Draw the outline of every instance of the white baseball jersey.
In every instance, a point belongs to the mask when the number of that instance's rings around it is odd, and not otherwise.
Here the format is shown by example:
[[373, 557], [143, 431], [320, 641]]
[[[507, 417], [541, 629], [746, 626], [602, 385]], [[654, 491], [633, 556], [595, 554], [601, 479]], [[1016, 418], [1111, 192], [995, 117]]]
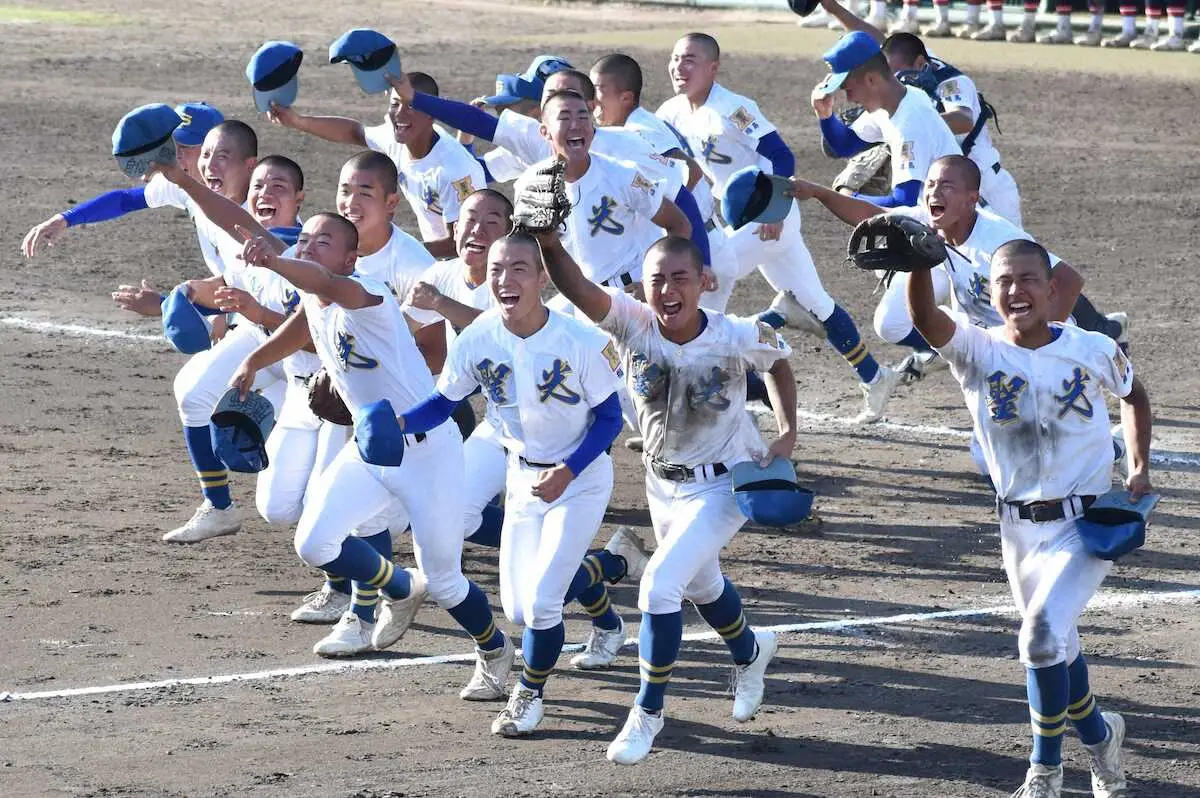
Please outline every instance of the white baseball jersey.
[[224, 262], [218, 253], [215, 234], [226, 235], [195, 207], [190, 198], [184, 191], [161, 174], [156, 173], [144, 186], [144, 197], [149, 208], [156, 208], [170, 206], [185, 210], [194, 224], [203, 259], [213, 276], [220, 276], [224, 270]]
[[[978, 89], [975, 83], [968, 75], [960, 74], [939, 82], [936, 93], [946, 112], [964, 110], [969, 113], [973, 122], [978, 120], [982, 110]], [[976, 138], [971, 151], [968, 155], [979, 167], [981, 171], [990, 170], [1000, 161], [1000, 156], [992, 140], [988, 124], [985, 124]], [[961, 145], [967, 134], [955, 136], [956, 141]], [[934, 59], [934, 67], [943, 64]]]
[[[301, 293], [288, 282], [280, 277], [265, 287], [272, 305], [278, 305], [277, 311], [288, 317], [300, 307]], [[286, 375], [291, 378], [308, 376], [319, 370], [321, 365], [320, 358], [314, 353], [302, 349], [285, 358], [281, 363]], [[283, 257], [290, 258], [294, 257], [294, 246], [283, 253]], [[275, 274], [265, 269], [258, 269], [257, 271]]]
[[623, 125], [624, 129], [634, 132], [647, 142], [654, 154], [662, 155], [674, 149], [682, 150], [686, 149], [675, 132], [664, 119], [657, 116], [642, 106], [638, 106], [628, 117]]
[[493, 309], [480, 316], [460, 334], [451, 348], [437, 388], [446, 397], [459, 402], [479, 386], [496, 412], [491, 415], [505, 449], [536, 463], [561, 463], [579, 447], [593, 419], [592, 409], [621, 388], [623, 376], [617, 351], [609, 338], [593, 326], [550, 310], [546, 324], [529, 338], [518, 338], [505, 327], [498, 311]]
[[[528, 166], [547, 159], [553, 155], [552, 145], [540, 133], [541, 121], [505, 109], [499, 117], [493, 143], [511, 153]], [[596, 127], [591, 150], [615, 159], [639, 162], [646, 159], [652, 152], [650, 145], [639, 135], [633, 131], [617, 127]]]
[[1005, 341], [1003, 328], [983, 329], [960, 322], [950, 342], [936, 350], [947, 360], [962, 390], [998, 497], [1014, 503], [1068, 498], [1074, 495], [1100, 495], [1111, 489], [1113, 460], [1109, 417], [1102, 388], [1120, 397], [1128, 396], [1133, 384], [1133, 366], [1111, 338], [1076, 327], [1052, 323], [1053, 342], [1037, 349], [1025, 349]]
[[[647, 228], [658, 229], [651, 221], [661, 208], [663, 200], [663, 183], [652, 180], [631, 164], [616, 161], [593, 152], [588, 170], [580, 179], [565, 184], [573, 210], [564, 222], [566, 230], [562, 237], [563, 245], [590, 280], [597, 283], [620, 282], [621, 275], [632, 273], [631, 279], [639, 279], [642, 260], [652, 240], [648, 240]], [[527, 175], [544, 166], [536, 163]], [[523, 179], [518, 180], [516, 191], [521, 191]]]
[[[486, 281], [478, 285], [473, 285], [468, 282], [469, 268], [459, 257], [449, 260], [436, 262], [419, 276], [418, 282], [424, 282], [436, 287], [441, 294], [459, 303], [482, 311], [491, 308], [495, 303], [490, 287]], [[443, 316], [435, 311], [416, 308], [406, 302], [401, 306], [406, 315], [423, 326], [427, 326], [445, 320]], [[451, 324], [446, 323], [447, 344], [453, 343], [458, 334]]]
[[769, 174], [773, 172], [771, 162], [756, 151], [760, 139], [777, 130], [766, 118], [753, 100], [730, 91], [718, 83], [714, 83], [705, 104], [693, 111], [687, 97], [681, 94], [667, 99], [655, 113], [675, 128], [686, 140], [697, 162], [713, 185], [712, 193], [718, 200], [723, 196], [725, 184], [733, 173], [746, 166], [757, 166]]
[[435, 260], [421, 243], [392, 223], [390, 237], [386, 245], [374, 254], [358, 257], [354, 272], [386, 284], [398, 302], [403, 303], [411, 289]]
[[652, 308], [621, 292], [612, 292], [612, 309], [598, 326], [612, 335], [623, 358], [629, 388], [637, 413], [647, 454], [670, 463], [692, 467], [715, 463], [731, 465], [750, 459], [767, 448], [755, 423], [745, 411], [746, 370], [768, 371], [779, 359], [789, 357], [791, 349], [775, 330], [764, 323], [711, 311], [702, 311], [708, 323], [697, 338], [681, 346], [666, 339], [660, 331]]
[[[984, 327], [1003, 326], [1003, 320], [991, 303], [990, 286], [990, 267], [995, 251], [1007, 242], [1015, 240], [1035, 240], [1028, 233], [988, 210], [980, 208], [976, 210], [976, 220], [970, 234], [962, 244], [947, 248], [949, 256], [944, 265], [951, 284], [951, 308], [967, 315], [972, 324]], [[932, 218], [925, 207], [903, 207], [891, 212], [908, 216], [928, 225]], [[1057, 256], [1050, 254], [1051, 268], [1061, 262]]]
[[387, 398], [397, 413], [404, 412], [429, 396], [434, 386], [433, 378], [410, 333], [399, 305], [388, 286], [378, 280], [355, 272], [351, 277], [373, 295], [382, 297], [382, 303], [353, 310], [334, 305], [322, 307], [316, 295], [303, 294], [302, 298], [312, 339], [323, 366], [327, 369], [335, 386], [351, 411], [355, 413], [368, 404]]
[[487, 187], [482, 168], [472, 155], [451, 136], [437, 134], [430, 152], [422, 158], [414, 160], [406, 147], [396, 142], [391, 122], [364, 128], [365, 139], [370, 148], [388, 155], [396, 165], [400, 178], [401, 189], [416, 217], [423, 240], [432, 241], [449, 237], [448, 225], [457, 222], [462, 202], [474, 191]]
[[495, 147], [482, 156], [489, 172], [497, 183], [506, 183], [516, 179], [527, 169], [528, 165], [516, 155], [510, 151], [501, 147]]
[[884, 109], [863, 113], [852, 123], [851, 128], [865, 142], [885, 142], [891, 155], [892, 177], [893, 188], [911, 180], [924, 181], [933, 161], [945, 155], [961, 154], [961, 150], [954, 136], [927, 94], [919, 88], [906, 86], [906, 93], [892, 116]]

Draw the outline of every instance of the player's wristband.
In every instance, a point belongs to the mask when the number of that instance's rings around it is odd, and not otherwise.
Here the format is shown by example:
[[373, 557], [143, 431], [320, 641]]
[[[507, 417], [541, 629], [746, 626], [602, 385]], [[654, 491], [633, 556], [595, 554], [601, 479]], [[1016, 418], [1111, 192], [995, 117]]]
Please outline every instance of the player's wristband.
[[602, 453], [609, 449], [622, 428], [623, 421], [619, 399], [617, 393], [613, 392], [603, 402], [592, 408], [594, 416], [587, 432], [577, 448], [563, 463], [577, 477]]

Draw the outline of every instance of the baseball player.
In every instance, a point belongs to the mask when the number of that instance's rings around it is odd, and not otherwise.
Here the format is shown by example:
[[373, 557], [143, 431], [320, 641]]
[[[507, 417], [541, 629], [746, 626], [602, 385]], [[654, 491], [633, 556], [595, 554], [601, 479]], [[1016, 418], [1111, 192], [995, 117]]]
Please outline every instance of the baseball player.
[[[511, 666], [515, 651], [509, 638], [495, 626], [485, 594], [461, 573], [461, 497], [459, 485], [463, 472], [461, 436], [455, 426], [444, 425], [430, 432], [407, 435], [401, 463], [367, 463], [360, 440], [348, 442], [317, 480], [296, 529], [295, 549], [303, 561], [332, 575], [365, 583], [381, 592], [382, 605], [375, 623], [364, 623], [375, 649], [384, 649], [403, 637], [427, 592], [475, 639], [479, 666], [501, 681]], [[282, 358], [311, 342], [348, 408], [360, 419], [365, 407], [386, 398], [394, 408], [410, 408], [433, 390], [433, 379], [413, 340], [398, 302], [386, 284], [356, 272], [359, 245], [357, 228], [344, 217], [323, 212], [307, 220], [298, 243], [299, 253], [318, 260], [294, 260], [280, 256], [280, 241], [248, 233], [243, 256], [245, 262], [277, 273], [300, 290], [303, 313], [295, 313], [249, 360], [238, 376], [237, 388], [246, 391], [254, 369]], [[398, 511], [410, 518], [417, 569], [397, 569], [387, 556], [356, 535], [376, 518]]]
[[[777, 647], [774, 633], [751, 630], [736, 589], [720, 572], [719, 553], [746, 521], [733, 498], [728, 470], [738, 462], [789, 456], [795, 444], [795, 383], [787, 358], [791, 350], [773, 328], [764, 323], [699, 309], [703, 266], [693, 243], [669, 236], [656, 243], [646, 255], [643, 271], [645, 304], [620, 291], [607, 290], [588, 280], [554, 234], [540, 237], [549, 274], [561, 292], [616, 341], [644, 436], [647, 499], [658, 545], [641, 579], [638, 604], [643, 614], [640, 633], [641, 690], [624, 726], [607, 750], [607, 759], [627, 765], [644, 760], [663, 725], [663, 698], [679, 650], [682, 632], [681, 602], [691, 600], [707, 623], [719, 632], [734, 656], [734, 719], [742, 723], [753, 717], [762, 701], [764, 672]], [[745, 372], [752, 368], [766, 375], [781, 436], [768, 447], [745, 409]]]
[[[1168, 35], [1160, 39], [1160, 22], [1164, 14], [1162, 0], [1148, 0], [1145, 4], [1145, 19], [1142, 36], [1138, 36], [1136, 27], [1137, 5], [1133, 2], [1122, 2], [1119, 7], [1122, 23], [1122, 31], [1118, 36], [1102, 41], [1103, 47], [1127, 47], [1133, 49], [1146, 49], [1160, 51], [1182, 51], [1186, 46], [1183, 39], [1185, 15], [1187, 11], [1186, 4], [1178, 0], [1167, 0], [1166, 14], [1169, 26]], [[1200, 47], [1195, 44], [1188, 50], [1200, 53]]]
[[999, 246], [991, 262], [991, 301], [1004, 325], [987, 330], [957, 320], [937, 306], [928, 270], [912, 272], [907, 287], [911, 315], [919, 332], [948, 362], [961, 387], [996, 490], [1004, 567], [1022, 619], [1017, 650], [1026, 669], [1033, 747], [1025, 782], [1014, 796], [1059, 798], [1063, 781], [1061, 749], [1068, 720], [1091, 755], [1092, 795], [1104, 798], [1127, 794], [1121, 751], [1126, 726], [1120, 714], [1101, 711], [1091, 691], [1077, 627], [1079, 616], [1111, 567], [1085, 549], [1075, 522], [1096, 497], [1111, 490], [1113, 473], [1105, 390], [1119, 397], [1129, 464], [1128, 489], [1134, 500], [1151, 491], [1149, 461], [1151, 410], [1148, 397], [1125, 354], [1108, 337], [1053, 322], [1057, 288], [1048, 253], [1037, 243], [1019, 239]]
[[[23, 240], [22, 250], [25, 257], [31, 258], [44, 247], [51, 247], [69, 227], [108, 221], [138, 210], [160, 206], [150, 204], [163, 198], [157, 189], [165, 187], [166, 179], [151, 177], [147, 184], [107, 192], [80, 203], [69, 209], [54, 215], [29, 230]], [[218, 109], [201, 102], [188, 102], [175, 107], [183, 123], [173, 132], [178, 162], [188, 175], [199, 176], [198, 160], [202, 143], [210, 130], [225, 119]], [[193, 216], [202, 254], [212, 274], [220, 274], [220, 267], [213, 244], [205, 236], [202, 221]]]
[[[426, 247], [435, 258], [450, 258], [455, 256], [453, 227], [458, 220], [461, 202], [475, 190], [486, 187], [483, 170], [472, 154], [455, 140], [436, 131], [431, 117], [416, 110], [394, 92], [389, 92], [389, 104], [385, 122], [368, 127], [355, 120], [342, 117], [301, 115], [290, 108], [274, 105], [268, 117], [274, 122], [330, 141], [368, 148], [386, 154], [394, 163], [400, 176], [400, 187], [415, 215]], [[437, 97], [439, 88], [433, 78], [417, 71], [409, 77], [422, 91]]]
[[500, 556], [501, 602], [510, 621], [524, 626], [523, 672], [505, 708], [492, 723], [492, 733], [510, 737], [532, 734], [543, 716], [543, 690], [564, 644], [563, 605], [589, 585], [589, 574], [579, 566], [602, 520], [613, 485], [612, 461], [607, 452], [623, 425], [618, 392], [623, 376], [615, 346], [605, 334], [586, 323], [546, 309], [539, 292], [547, 280], [536, 239], [518, 232], [494, 243], [488, 253], [488, 279], [496, 307], [480, 316], [457, 337], [432, 397], [401, 416], [401, 428], [410, 434], [432, 430], [448, 418], [454, 405], [479, 387], [484, 390], [500, 442], [507, 451], [507, 490]]
[[[735, 94], [716, 81], [720, 65], [720, 51], [716, 40], [704, 33], [691, 33], [676, 42], [668, 69], [676, 95], [658, 108], [657, 115], [678, 130], [698, 157], [716, 199], [720, 199], [730, 175], [749, 165], [769, 166], [774, 174], [791, 175], [794, 171], [794, 157], [772, 124], [762, 114], [754, 100]], [[881, 419], [888, 400], [900, 377], [889, 368], [879, 366], [865, 346], [851, 317], [824, 289], [800, 230], [800, 214], [798, 208], [782, 224], [748, 225], [735, 232], [710, 232], [710, 240], [726, 235], [730, 260], [738, 266], [735, 276], [744, 276], [756, 267], [780, 295], [772, 306], [777, 312], [768, 317], [775, 324], [805, 325], [812, 314], [821, 326], [816, 328], [859, 374], [866, 407], [856, 420], [864, 423]], [[736, 281], [718, 276], [717, 298], [704, 301], [705, 306], [723, 309]], [[790, 304], [781, 304], [781, 296]]]

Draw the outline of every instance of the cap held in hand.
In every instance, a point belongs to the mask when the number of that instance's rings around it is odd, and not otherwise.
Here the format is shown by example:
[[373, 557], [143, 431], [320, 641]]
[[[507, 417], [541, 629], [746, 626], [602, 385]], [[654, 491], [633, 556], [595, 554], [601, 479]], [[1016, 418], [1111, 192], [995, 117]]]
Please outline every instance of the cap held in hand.
[[267, 113], [273, 103], [288, 108], [295, 102], [298, 92], [298, 73], [303, 57], [303, 52], [297, 45], [286, 41], [268, 41], [257, 50], [247, 64], [246, 75], [252, 86], [255, 105], [259, 112]]
[[141, 106], [129, 112], [118, 123], [112, 135], [112, 153], [124, 173], [131, 177], [140, 177], [146, 174], [152, 163], [167, 165], [176, 163], [176, 148], [172, 134], [182, 123], [182, 119], [170, 105], [155, 103]]
[[739, 170], [732, 175], [727, 184], [721, 202], [722, 216], [735, 230], [755, 222], [765, 224], [777, 223], [785, 219], [791, 210], [792, 202], [789, 179], [764, 173], [760, 168], [751, 166]]
[[777, 457], [764, 467], [753, 461], [736, 464], [731, 471], [732, 490], [739, 508], [748, 519], [762, 525], [777, 527], [783, 527], [800, 523], [809, 517], [814, 497], [814, 492], [798, 485], [794, 467], [787, 458]]
[[211, 437], [214, 453], [231, 470], [243, 473], [257, 473], [266, 469], [269, 465], [265, 444], [275, 424], [275, 412], [272, 403], [259, 393], [251, 392], [243, 399], [238, 397], [238, 389], [232, 387], [221, 399], [211, 417]]
[[398, 78], [401, 74], [401, 60], [395, 43], [383, 34], [368, 28], [356, 28], [348, 31], [331, 44], [329, 50], [330, 63], [346, 62], [350, 65], [356, 79], [363, 91], [368, 94], [384, 93], [391, 87], [387, 79], [389, 74]]

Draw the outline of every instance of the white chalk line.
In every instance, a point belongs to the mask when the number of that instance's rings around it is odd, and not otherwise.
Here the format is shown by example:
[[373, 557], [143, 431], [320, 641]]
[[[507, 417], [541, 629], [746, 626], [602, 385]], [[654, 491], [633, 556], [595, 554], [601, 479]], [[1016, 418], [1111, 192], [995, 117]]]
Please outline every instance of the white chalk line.
[[[379, 670], [387, 671], [446, 664], [475, 662], [475, 655], [465, 653], [391, 659], [366, 659], [347, 662], [315, 664], [242, 673], [166, 679], [33, 692], [0, 692], [0, 702], [30, 701], [148, 691], [184, 686], [214, 686], [294, 677], [334, 675]], [[832, 620], [781, 624], [755, 628], [780, 634], [827, 631], [834, 632], [854, 628], [924, 623], [932, 621], [1015, 614], [1018, 610], [1011, 603], [973, 608]], [[1200, 588], [1180, 591], [1135, 593], [1102, 593], [1094, 597], [1087, 608], [1091, 611], [1115, 608], [1200, 601]], [[710, 630], [685, 634], [683, 641], [714, 641], [720, 639], [718, 633]], [[563, 654], [583, 650], [583, 644], [564, 645]], [[626, 646], [637, 645], [638, 639], [633, 636], [625, 641]]]
[[58, 333], [77, 336], [87, 336], [108, 339], [116, 339], [157, 343], [165, 347], [169, 346], [162, 335], [150, 335], [119, 330], [98, 328], [81, 325], [41, 321], [14, 316], [0, 317], [0, 323], [17, 328], [35, 332], [48, 333]]

